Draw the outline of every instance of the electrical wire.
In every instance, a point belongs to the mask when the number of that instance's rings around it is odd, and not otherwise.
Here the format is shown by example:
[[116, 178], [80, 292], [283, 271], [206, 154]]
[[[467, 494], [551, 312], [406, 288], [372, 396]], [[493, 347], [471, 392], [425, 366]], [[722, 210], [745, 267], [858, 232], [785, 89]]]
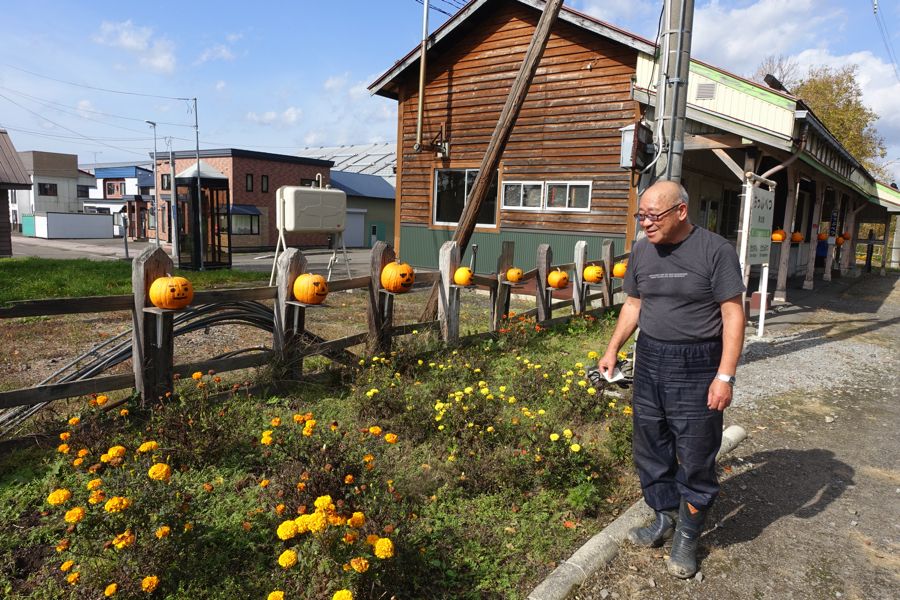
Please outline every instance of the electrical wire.
[[[452, 17], [453, 15], [445, 10], [431, 4], [429, 4], [429, 9], [440, 13], [445, 15], [449, 17]], [[420, 4], [424, 5], [424, 4], [423, 0], [414, 0]]]
[[897, 58], [890, 41], [890, 37], [887, 26], [884, 22], [883, 15], [879, 11], [878, 0], [872, 0], [874, 17], [879, 31], [879, 33], [884, 43], [887, 55], [892, 67], [896, 79], [900, 82], [900, 71], [898, 73]]
[[185, 101], [189, 101], [193, 98], [180, 97], [176, 97], [119, 90], [88, 85], [69, 81], [52, 77], [11, 65], [3, 62], [3, 66], [38, 77], [49, 80], [77, 87], [110, 93], [172, 100]]

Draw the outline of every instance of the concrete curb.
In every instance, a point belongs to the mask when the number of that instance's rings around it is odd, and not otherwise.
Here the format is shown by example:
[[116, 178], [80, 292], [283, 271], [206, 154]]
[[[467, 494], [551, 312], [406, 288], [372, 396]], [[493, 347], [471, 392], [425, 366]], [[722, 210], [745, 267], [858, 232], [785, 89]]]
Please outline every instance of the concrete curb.
[[[630, 529], [645, 524], [653, 517], [653, 510], [645, 504], [643, 500], [639, 500], [609, 525], [589, 540], [568, 559], [561, 562], [555, 570], [528, 595], [528, 600], [565, 600], [589, 577], [601, 567], [611, 561], [618, 554], [618, 547]], [[732, 425], [723, 432], [722, 444], [717, 456], [717, 460], [737, 447], [746, 437], [746, 431], [738, 425]]]

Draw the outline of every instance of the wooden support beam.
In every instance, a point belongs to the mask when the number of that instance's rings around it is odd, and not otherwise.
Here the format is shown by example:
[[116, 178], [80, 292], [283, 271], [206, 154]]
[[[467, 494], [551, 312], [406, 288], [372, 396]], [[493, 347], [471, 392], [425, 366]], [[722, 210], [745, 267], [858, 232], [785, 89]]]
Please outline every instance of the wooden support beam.
[[738, 135], [732, 134], [686, 134], [684, 142], [684, 151], [724, 149], [741, 149], [754, 145], [750, 141]]
[[806, 275], [802, 287], [806, 290], [811, 290], [814, 286], [814, 275], [818, 230], [821, 219], [821, 212], [823, 207], [826, 188], [824, 184], [816, 186], [817, 195], [813, 212], [810, 237], [809, 242], [809, 251]]
[[552, 249], [549, 244], [540, 244], [537, 249], [537, 257], [536, 261], [537, 269], [537, 274], [535, 284], [535, 292], [537, 316], [537, 320], [540, 324], [550, 319], [552, 315], [551, 306], [551, 292], [547, 290], [548, 284], [548, 277], [552, 261]]
[[725, 150], [716, 148], [711, 150], [722, 162], [742, 183], [744, 179], [744, 170], [729, 156]]
[[296, 379], [302, 371], [302, 359], [296, 354], [297, 338], [305, 330], [305, 308], [287, 304], [294, 300], [293, 285], [296, 278], [306, 271], [307, 260], [300, 250], [288, 247], [276, 260], [276, 302], [274, 316], [274, 327], [273, 346], [279, 362], [284, 369], [284, 374]]
[[583, 274], [587, 257], [587, 242], [583, 240], [578, 240], [575, 245], [574, 252], [574, 272], [572, 280], [573, 290], [573, 310], [574, 314], [582, 314], [586, 309], [586, 300], [585, 302], [586, 290]]
[[438, 314], [441, 330], [441, 335], [444, 341], [450, 343], [455, 343], [459, 337], [460, 288], [453, 286], [453, 277], [456, 270], [459, 266], [460, 254], [458, 245], [453, 241], [447, 241], [441, 246], [439, 256], [439, 265], [441, 277], [440, 284], [440, 297]]
[[503, 315], [508, 314], [511, 291], [510, 285], [505, 285], [507, 271], [514, 266], [514, 242], [510, 240], [506, 240], [502, 242], [501, 251], [497, 263], [497, 286], [491, 290], [491, 331], [497, 331], [500, 327]]
[[378, 241], [372, 248], [370, 264], [370, 283], [368, 288], [369, 298], [367, 313], [369, 336], [367, 344], [369, 354], [390, 353], [391, 343], [390, 330], [392, 326], [393, 308], [393, 296], [381, 292], [380, 276], [382, 271], [387, 264], [395, 260], [396, 256], [392, 246], [382, 241]]

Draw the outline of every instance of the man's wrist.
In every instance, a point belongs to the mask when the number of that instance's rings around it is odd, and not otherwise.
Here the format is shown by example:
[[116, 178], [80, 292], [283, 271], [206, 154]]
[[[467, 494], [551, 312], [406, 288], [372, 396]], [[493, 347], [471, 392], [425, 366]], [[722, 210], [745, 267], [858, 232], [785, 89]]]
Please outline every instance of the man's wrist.
[[720, 380], [733, 386], [735, 385], [736, 380], [734, 375], [725, 374], [725, 373], [720, 372], [716, 374], [716, 379]]

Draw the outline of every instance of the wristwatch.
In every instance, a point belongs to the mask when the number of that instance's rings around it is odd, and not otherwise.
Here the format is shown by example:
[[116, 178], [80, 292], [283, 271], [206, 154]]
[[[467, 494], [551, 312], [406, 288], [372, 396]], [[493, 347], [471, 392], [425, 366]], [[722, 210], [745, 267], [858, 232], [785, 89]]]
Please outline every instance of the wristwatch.
[[735, 385], [736, 380], [735, 376], [731, 375], [721, 374], [723, 373], [717, 373], [716, 378], [717, 379], [733, 386]]

